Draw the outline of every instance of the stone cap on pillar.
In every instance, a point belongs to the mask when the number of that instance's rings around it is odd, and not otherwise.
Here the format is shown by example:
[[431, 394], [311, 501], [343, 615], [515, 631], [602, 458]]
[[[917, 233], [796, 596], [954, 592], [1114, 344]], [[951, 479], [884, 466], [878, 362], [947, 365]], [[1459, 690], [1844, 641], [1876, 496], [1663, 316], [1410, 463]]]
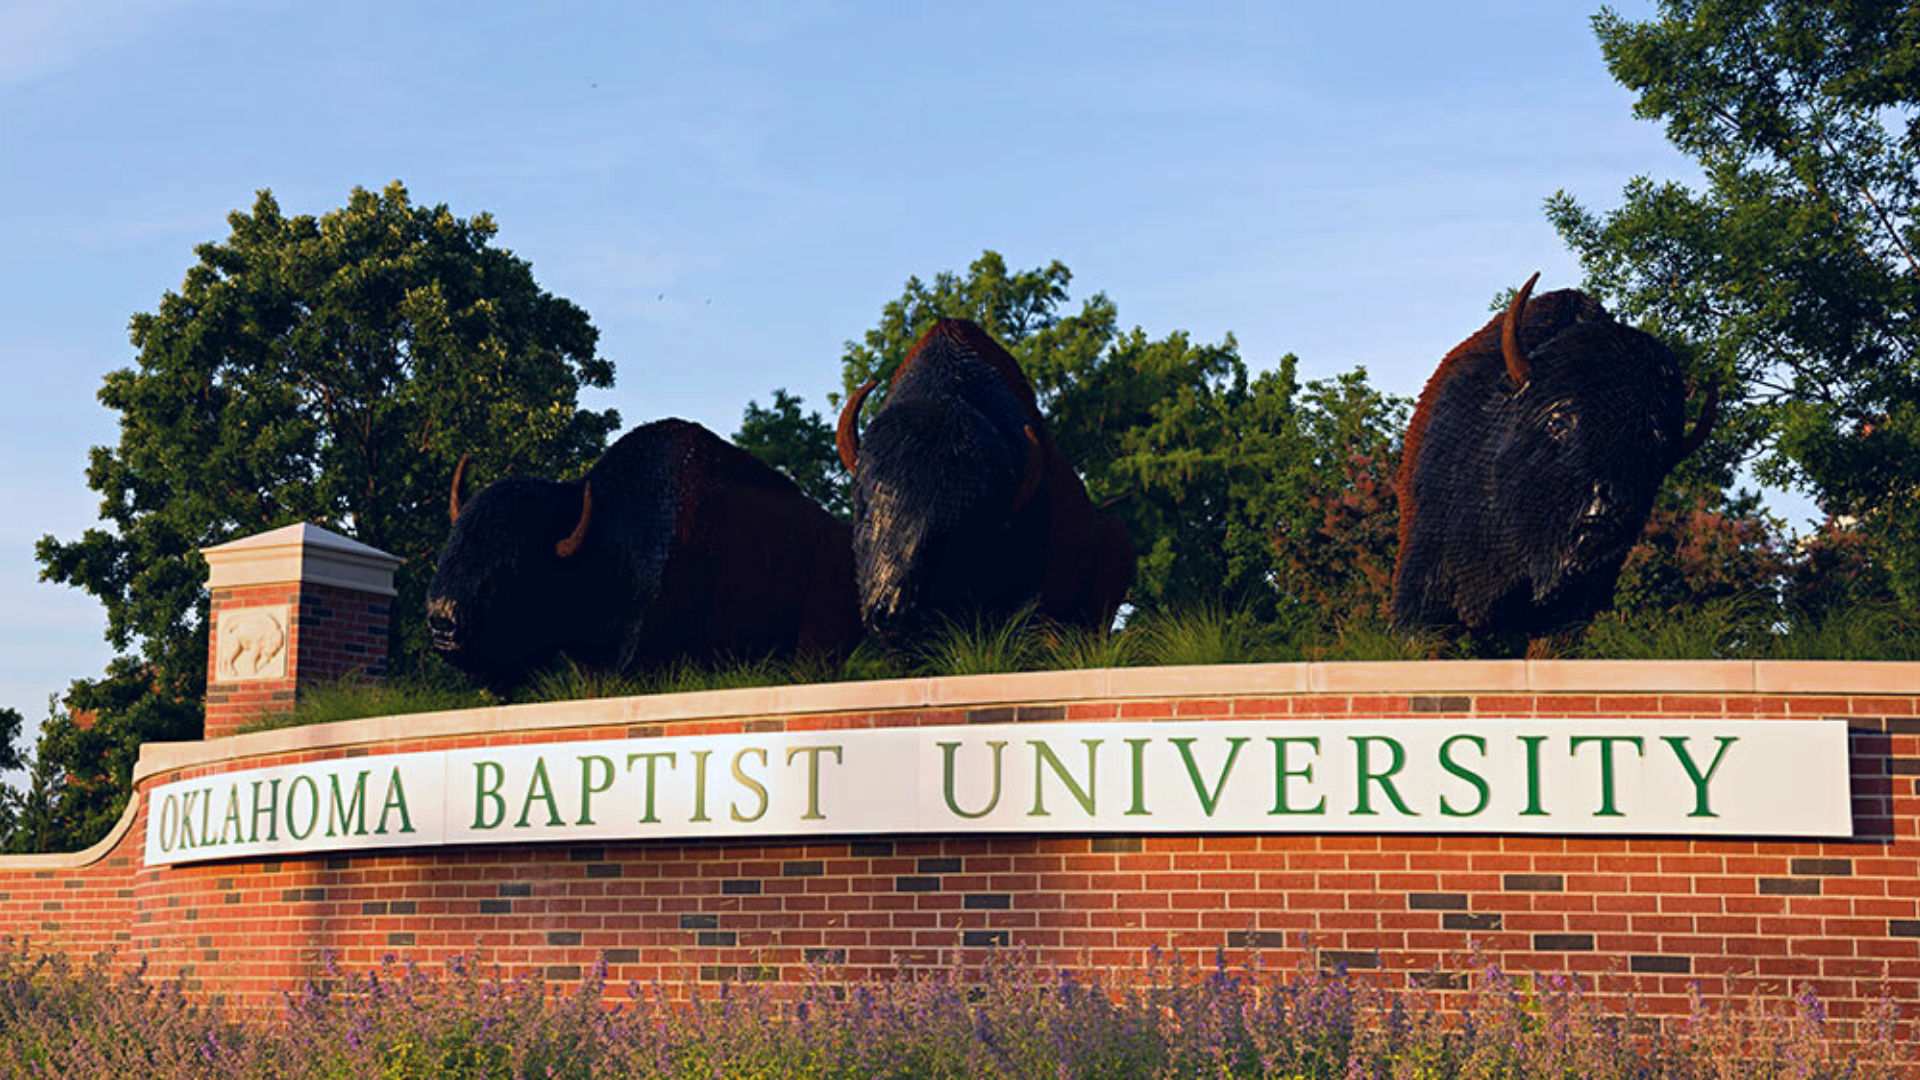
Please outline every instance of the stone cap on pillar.
[[299, 523], [200, 550], [209, 565], [208, 588], [217, 589], [292, 582], [312, 582], [383, 596], [394, 596], [393, 574], [404, 559], [311, 524]]

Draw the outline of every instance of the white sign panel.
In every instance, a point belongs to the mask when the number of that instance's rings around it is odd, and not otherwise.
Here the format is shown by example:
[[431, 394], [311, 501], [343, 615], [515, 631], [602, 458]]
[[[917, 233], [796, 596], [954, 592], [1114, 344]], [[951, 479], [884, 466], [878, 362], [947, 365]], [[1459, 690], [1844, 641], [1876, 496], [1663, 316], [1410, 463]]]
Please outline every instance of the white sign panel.
[[155, 865], [250, 855], [432, 845], [587, 840], [992, 833], [1449, 833], [1569, 835], [1846, 837], [1851, 834], [1847, 732], [1843, 721], [1546, 719], [1437, 721], [1339, 720], [988, 725], [599, 740], [371, 756], [227, 773], [164, 785], [151, 792], [145, 862]]

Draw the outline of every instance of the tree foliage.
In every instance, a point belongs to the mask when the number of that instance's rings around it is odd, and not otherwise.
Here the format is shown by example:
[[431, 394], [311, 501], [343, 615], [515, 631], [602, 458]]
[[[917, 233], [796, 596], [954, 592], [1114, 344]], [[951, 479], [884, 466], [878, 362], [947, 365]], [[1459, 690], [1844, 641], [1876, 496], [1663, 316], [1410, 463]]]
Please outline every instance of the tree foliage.
[[526, 262], [492, 243], [498, 229], [486, 213], [462, 220], [444, 206], [417, 205], [397, 182], [378, 193], [355, 188], [346, 206], [319, 216], [285, 216], [270, 192], [261, 191], [251, 210], [230, 214], [228, 238], [199, 246], [181, 287], [130, 322], [135, 364], [107, 375], [99, 399], [119, 415], [120, 441], [92, 451], [86, 480], [101, 496], [101, 525], [70, 541], [45, 536], [37, 546], [43, 578], [84, 588], [107, 607], [107, 638], [120, 654], [103, 678], [76, 684], [68, 705], [98, 716], [90, 730], [59, 720], [48, 725], [40, 757], [75, 778], [63, 814], [71, 843], [84, 844], [112, 824], [140, 741], [197, 736], [206, 668], [205, 546], [295, 522], [317, 523], [401, 556], [391, 669], [419, 673], [432, 663], [417, 613], [447, 526], [450, 473], [464, 454], [482, 481], [512, 473], [577, 474], [599, 453], [619, 417], [579, 407], [581, 388], [611, 386], [614, 366], [596, 353], [597, 332], [582, 309], [539, 288]]
[[849, 514], [846, 473], [837, 455], [834, 429], [816, 412], [803, 412], [801, 400], [783, 388], [773, 390], [770, 404], [765, 407], [750, 399], [732, 442], [795, 481], [801, 490], [831, 513], [844, 518]]
[[1636, 23], [1604, 9], [1593, 23], [1613, 77], [1637, 94], [1636, 116], [1663, 121], [1671, 143], [1698, 163], [1704, 189], [1639, 177], [1627, 184], [1621, 207], [1596, 215], [1563, 191], [1548, 200], [1548, 216], [1583, 262], [1589, 288], [1627, 316], [1696, 349], [1701, 367], [1725, 374], [1734, 388], [1724, 443], [1760, 457], [1765, 477], [1811, 490], [1830, 513], [1857, 516], [1908, 603], [1920, 603], [1920, 3], [1915, 0], [1662, 0], [1658, 17]]

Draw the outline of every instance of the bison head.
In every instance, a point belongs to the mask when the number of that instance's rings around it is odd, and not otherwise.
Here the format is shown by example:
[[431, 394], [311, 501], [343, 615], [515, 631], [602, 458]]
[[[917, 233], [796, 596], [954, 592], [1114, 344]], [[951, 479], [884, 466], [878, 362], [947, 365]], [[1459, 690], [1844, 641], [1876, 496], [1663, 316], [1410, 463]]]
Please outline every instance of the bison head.
[[1039, 598], [1047, 543], [1047, 444], [1032, 394], [1012, 357], [979, 328], [961, 320], [943, 320], [921, 338], [894, 379], [885, 404], [862, 437], [856, 431], [857, 416], [874, 383], [866, 384], [849, 399], [840, 418], [838, 441], [841, 458], [853, 478], [854, 554], [862, 622], [877, 637], [898, 640], [917, 634], [939, 619], [1004, 616]]
[[561, 599], [568, 592], [569, 564], [587, 541], [593, 517], [592, 491], [587, 484], [514, 477], [495, 482], [470, 499], [462, 500], [461, 485], [466, 459], [455, 472], [451, 505], [453, 529], [438, 561], [428, 593], [428, 627], [434, 649], [447, 661], [490, 686], [510, 686], [552, 659], [566, 646], [568, 620], [582, 616]]
[[1713, 414], [1711, 395], [1693, 436], [1684, 435], [1685, 394], [1675, 359], [1654, 337], [1614, 321], [1597, 302], [1574, 290], [1551, 293], [1528, 302], [1535, 275], [1517, 294], [1508, 310], [1447, 356], [1426, 387], [1407, 433], [1398, 483], [1402, 531], [1392, 609], [1399, 628], [1462, 626], [1470, 629], [1540, 634], [1588, 618], [1608, 605], [1622, 564], [1642, 529], [1666, 473], [1702, 441]]

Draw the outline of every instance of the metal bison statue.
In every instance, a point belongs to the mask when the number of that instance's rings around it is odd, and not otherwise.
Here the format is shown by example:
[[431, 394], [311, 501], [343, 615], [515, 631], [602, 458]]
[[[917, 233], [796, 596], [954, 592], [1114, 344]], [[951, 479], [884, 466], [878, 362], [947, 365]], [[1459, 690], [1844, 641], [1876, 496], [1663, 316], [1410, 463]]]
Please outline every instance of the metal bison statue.
[[1599, 303], [1575, 290], [1555, 291], [1528, 301], [1537, 273], [1517, 294], [1509, 309], [1446, 355], [1424, 389], [1407, 430], [1397, 484], [1400, 525], [1391, 619], [1397, 629], [1452, 628], [1541, 636], [1584, 620], [1608, 606], [1623, 562], [1643, 528], [1658, 488], [1669, 471], [1700, 444], [1712, 423], [1715, 401], [1710, 389], [1694, 433], [1685, 435], [1685, 391], [1673, 356], [1652, 336], [1614, 321]]
[[851, 649], [859, 637], [849, 527], [820, 508], [786, 477], [695, 423], [669, 418], [634, 429], [611, 446], [580, 483], [516, 477], [503, 479], [462, 501], [463, 460], [453, 479], [452, 529], [428, 592], [428, 624], [433, 646], [446, 660], [491, 686], [510, 686], [561, 654], [587, 669], [623, 673], [673, 661]]
[[1097, 513], [1076, 473], [1048, 436], [1033, 390], [1012, 356], [978, 326], [965, 320], [941, 320], [920, 338], [894, 376], [884, 403], [862, 436], [856, 431], [861, 408], [876, 384], [870, 381], [850, 397], [839, 419], [837, 441], [841, 459], [853, 479], [853, 554], [862, 622], [868, 631], [888, 641], [910, 640], [944, 619], [1000, 618], [1036, 601], [1041, 616], [1099, 629], [1108, 626], [1132, 582], [1134, 554], [1122, 523]]

